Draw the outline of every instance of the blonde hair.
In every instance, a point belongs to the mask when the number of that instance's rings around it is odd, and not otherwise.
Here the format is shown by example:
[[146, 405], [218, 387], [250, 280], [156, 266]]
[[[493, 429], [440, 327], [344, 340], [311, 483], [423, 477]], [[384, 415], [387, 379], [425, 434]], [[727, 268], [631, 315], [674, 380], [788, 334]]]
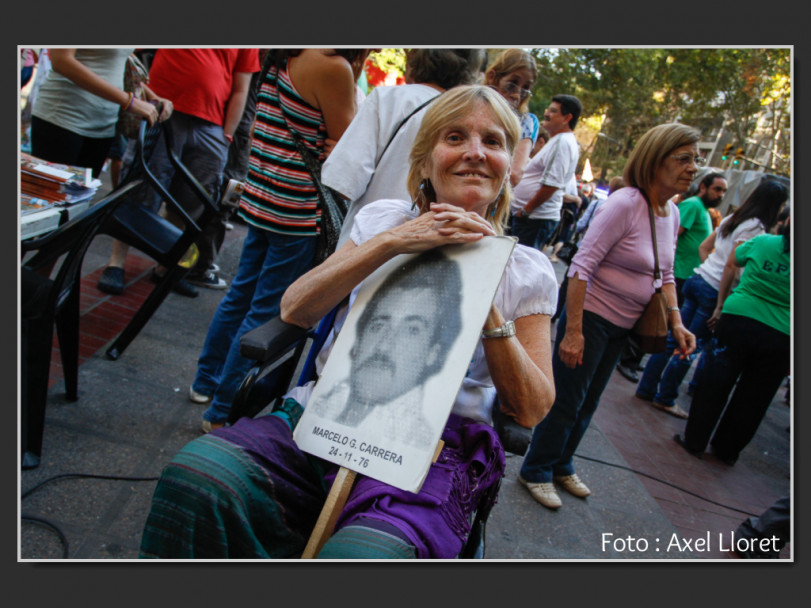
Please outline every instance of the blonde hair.
[[[531, 75], [531, 81], [529, 84], [530, 88], [537, 78], [538, 72], [536, 61], [534, 57], [529, 53], [520, 49], [508, 49], [499, 54], [487, 70], [485, 74], [485, 84], [493, 86], [497, 86], [499, 80], [504, 77], [512, 73], [521, 69], [526, 69], [530, 71]], [[527, 112], [529, 107], [529, 98], [522, 100], [518, 111], [523, 114]]]
[[[463, 85], [451, 89], [440, 95], [429, 107], [424, 116], [410, 154], [410, 166], [407, 178], [407, 188], [412, 199], [422, 214], [427, 212], [431, 202], [435, 202], [436, 194], [429, 180], [424, 180], [422, 170], [427, 164], [438, 141], [441, 131], [449, 125], [472, 112], [477, 104], [484, 104], [491, 110], [497, 123], [504, 130], [507, 149], [511, 159], [520, 136], [520, 125], [514, 111], [499, 93], [488, 87], [480, 85]], [[505, 179], [503, 187], [495, 201], [488, 206], [485, 218], [498, 234], [503, 234], [509, 212], [509, 206], [512, 194], [509, 181]]]
[[625, 186], [635, 187], [643, 191], [648, 192], [655, 178], [656, 172], [668, 154], [680, 147], [697, 143], [701, 136], [700, 132], [694, 128], [680, 123], [665, 123], [652, 128], [641, 137], [632, 151], [624, 169], [623, 175]]

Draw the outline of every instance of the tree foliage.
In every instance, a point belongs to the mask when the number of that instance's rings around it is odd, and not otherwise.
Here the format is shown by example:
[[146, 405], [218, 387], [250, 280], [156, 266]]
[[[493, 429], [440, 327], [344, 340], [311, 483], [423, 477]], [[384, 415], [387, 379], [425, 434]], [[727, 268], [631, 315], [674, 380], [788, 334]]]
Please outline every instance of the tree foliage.
[[406, 63], [406, 58], [405, 49], [399, 48], [382, 48], [369, 54], [369, 61], [378, 68], [386, 73], [394, 73], [399, 77], [403, 77], [405, 73]]
[[[743, 145], [753, 137], [761, 116], [769, 116], [765, 138], [772, 150], [774, 159], [787, 158], [789, 153], [791, 54], [788, 48], [734, 48], [722, 49], [694, 48], [652, 49], [630, 48], [578, 48], [574, 49], [533, 49], [540, 68], [529, 109], [540, 116], [554, 94], [571, 93], [583, 101], [585, 125], [599, 125], [600, 139], [593, 133], [586, 151], [594, 166], [605, 167], [610, 174], [619, 170], [639, 137], [651, 127], [664, 122], [677, 121], [693, 125], [702, 130], [725, 123], [732, 134], [735, 145]], [[776, 166], [779, 172], [787, 172], [787, 168]]]

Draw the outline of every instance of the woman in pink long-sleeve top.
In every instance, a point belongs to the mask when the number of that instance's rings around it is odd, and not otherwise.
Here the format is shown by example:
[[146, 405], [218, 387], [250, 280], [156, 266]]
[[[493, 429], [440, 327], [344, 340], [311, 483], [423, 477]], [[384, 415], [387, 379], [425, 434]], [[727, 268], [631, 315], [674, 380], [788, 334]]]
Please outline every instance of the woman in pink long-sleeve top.
[[592, 493], [574, 471], [572, 459], [620, 356], [628, 335], [654, 292], [654, 256], [648, 207], [652, 205], [663, 285], [662, 290], [668, 300], [668, 321], [683, 357], [695, 350], [695, 338], [682, 324], [678, 308], [673, 273], [674, 253], [679, 224], [678, 208], [668, 199], [687, 190], [703, 160], [699, 158], [697, 144], [700, 134], [692, 128], [681, 124], [664, 124], [653, 128], [642, 137], [632, 152], [624, 171], [625, 187], [610, 195], [597, 211], [570, 267], [566, 306], [559, 322], [553, 359], [556, 399], [549, 413], [536, 428], [518, 479], [542, 505], [554, 509], [563, 505], [554, 486], [555, 481], [573, 495], [583, 498]]

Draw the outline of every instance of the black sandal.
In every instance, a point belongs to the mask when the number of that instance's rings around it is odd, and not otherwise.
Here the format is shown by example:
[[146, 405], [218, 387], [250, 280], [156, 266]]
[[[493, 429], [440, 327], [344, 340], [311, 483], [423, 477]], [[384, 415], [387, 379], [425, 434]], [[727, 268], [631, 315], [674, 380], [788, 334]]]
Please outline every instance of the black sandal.
[[97, 288], [102, 292], [114, 295], [121, 295], [124, 291], [124, 284], [125, 274], [123, 268], [108, 266], [102, 273], [97, 284]]

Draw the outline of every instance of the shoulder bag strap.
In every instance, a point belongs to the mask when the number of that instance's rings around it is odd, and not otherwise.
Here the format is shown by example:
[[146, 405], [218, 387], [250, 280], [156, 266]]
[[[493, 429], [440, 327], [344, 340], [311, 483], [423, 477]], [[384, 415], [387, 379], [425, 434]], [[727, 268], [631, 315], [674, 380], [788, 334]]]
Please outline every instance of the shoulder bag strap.
[[259, 80], [260, 84], [264, 79], [271, 66], [275, 61], [275, 51], [272, 49], [266, 53], [261, 70]]
[[[275, 87], [275, 98], [278, 105], [280, 114], [284, 121], [288, 132], [291, 136], [316, 186], [320, 186], [321, 165], [315, 155], [306, 145], [298, 132], [292, 129], [286, 115], [283, 104], [280, 99], [279, 92], [280, 70], [277, 68]], [[265, 74], [271, 65], [267, 65]]]
[[413, 116], [426, 106], [435, 100], [440, 94], [430, 98], [418, 106], [413, 110], [396, 126], [383, 150], [378, 158], [378, 162], [382, 158], [398, 132]]
[[[649, 212], [651, 230], [654, 253], [654, 287], [658, 292], [661, 288], [661, 273], [659, 265], [658, 248], [655, 227], [655, 221], [653, 207], [647, 195], [644, 191], [640, 190], [646, 201]], [[658, 288], [656, 285], [657, 281], [659, 284]]]

